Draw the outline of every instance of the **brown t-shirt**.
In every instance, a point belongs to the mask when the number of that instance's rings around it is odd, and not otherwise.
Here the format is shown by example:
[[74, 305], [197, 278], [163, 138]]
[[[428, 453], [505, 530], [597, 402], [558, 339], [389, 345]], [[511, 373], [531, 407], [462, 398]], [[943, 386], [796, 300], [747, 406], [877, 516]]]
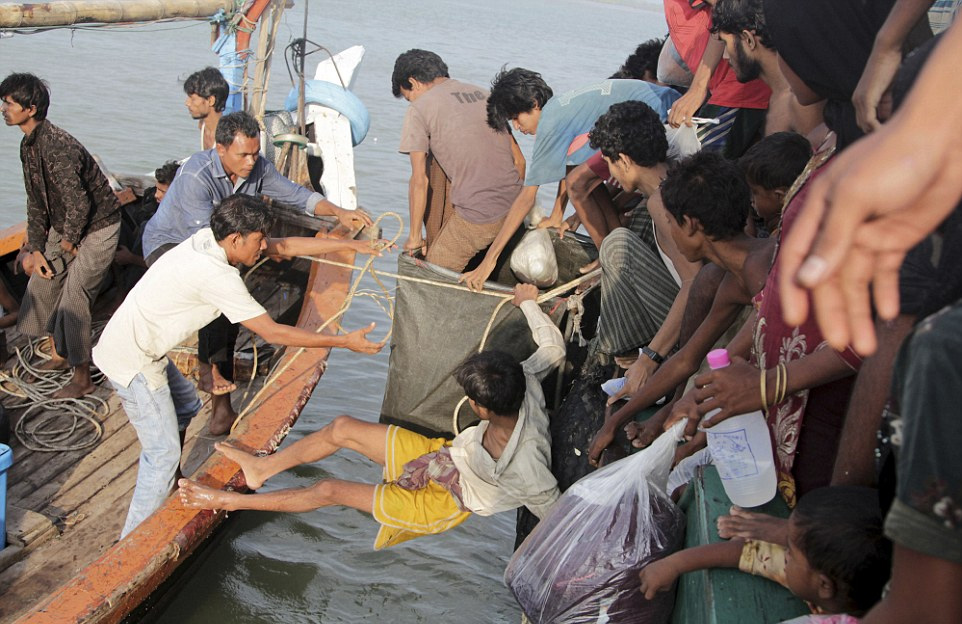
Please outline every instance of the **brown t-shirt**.
[[486, 103], [488, 94], [486, 90], [449, 78], [433, 87], [410, 104], [403, 124], [399, 149], [401, 153], [430, 152], [451, 180], [452, 186], [452, 202], [462, 218], [476, 224], [492, 223], [504, 217], [521, 188], [521, 181], [512, 157], [510, 133], [497, 133], [488, 127], [486, 121]]

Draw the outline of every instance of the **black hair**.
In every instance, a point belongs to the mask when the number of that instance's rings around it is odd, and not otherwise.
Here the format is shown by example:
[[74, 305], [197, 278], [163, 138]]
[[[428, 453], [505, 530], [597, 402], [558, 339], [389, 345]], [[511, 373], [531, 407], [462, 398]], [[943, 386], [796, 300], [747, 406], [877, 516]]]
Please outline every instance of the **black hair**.
[[221, 118], [217, 125], [215, 136], [216, 143], [226, 147], [230, 146], [238, 133], [248, 138], [257, 138], [259, 135], [260, 127], [256, 119], [248, 113], [243, 111], [238, 111], [229, 114]]
[[712, 10], [712, 21], [711, 32], [716, 34], [721, 32], [738, 36], [742, 31], [752, 31], [764, 47], [771, 50], [775, 49], [767, 29], [762, 0], [718, 0]]
[[48, 85], [45, 81], [30, 73], [10, 73], [0, 84], [0, 99], [8, 96], [15, 102], [25, 109], [37, 107], [33, 118], [37, 121], [43, 121], [46, 117], [50, 101]]
[[664, 125], [659, 116], [650, 106], [640, 101], [626, 101], [612, 105], [596, 122], [589, 135], [591, 149], [600, 149], [602, 154], [612, 160], [617, 160], [620, 154], [625, 154], [636, 164], [643, 167], [652, 167], [667, 160], [668, 144]]
[[680, 225], [683, 221], [683, 217], [688, 216], [700, 222], [706, 235], [713, 239], [724, 240], [730, 239], [743, 231], [752, 205], [752, 194], [743, 174], [736, 164], [716, 152], [700, 151], [682, 160], [671, 167], [661, 186], [661, 195], [664, 206]]
[[214, 110], [221, 113], [225, 108], [226, 102], [230, 89], [228, 82], [217, 68], [207, 67], [190, 75], [184, 83], [184, 90], [187, 95], [195, 94], [205, 99], [214, 96]]
[[654, 38], [639, 44], [635, 50], [625, 61], [616, 73], [609, 78], [614, 79], [631, 79], [644, 80], [647, 74], [653, 77], [657, 76], [658, 60], [665, 40]]
[[215, 207], [212, 213], [210, 225], [216, 241], [223, 240], [233, 233], [237, 233], [245, 237], [254, 232], [260, 232], [268, 236], [274, 220], [266, 204], [260, 198], [243, 194], [235, 194], [228, 197]]
[[775, 133], [764, 138], [749, 149], [737, 162], [750, 183], [770, 191], [790, 187], [801, 173], [812, 156], [812, 149], [809, 141], [799, 134], [788, 131]]
[[171, 160], [166, 162], [160, 167], [155, 170], [154, 175], [156, 182], [169, 185], [173, 180], [178, 169], [179, 169], [180, 165], [177, 161]]
[[454, 370], [453, 375], [468, 397], [481, 406], [501, 416], [508, 416], [516, 414], [522, 405], [526, 389], [526, 383], [522, 366], [509, 354], [496, 350], [489, 350], [470, 356]]
[[509, 131], [509, 122], [522, 113], [531, 112], [535, 107], [542, 108], [553, 95], [552, 89], [548, 86], [539, 73], [522, 68], [514, 68], [509, 70], [502, 68], [492, 82], [487, 102], [487, 123], [493, 129], [499, 132]]
[[401, 97], [401, 89], [412, 90], [410, 79], [413, 78], [422, 83], [429, 83], [439, 78], [449, 78], [448, 68], [440, 56], [433, 52], [420, 49], [412, 49], [403, 53], [396, 59], [392, 75], [392, 92], [395, 98]]
[[844, 597], [858, 610], [864, 612], [878, 602], [890, 574], [892, 550], [892, 543], [883, 535], [883, 522], [877, 491], [871, 488], [854, 486], [833, 486], [812, 490], [802, 497], [792, 515], [798, 538], [795, 545], [802, 553], [812, 568], [830, 578], [835, 584], [840, 597]]

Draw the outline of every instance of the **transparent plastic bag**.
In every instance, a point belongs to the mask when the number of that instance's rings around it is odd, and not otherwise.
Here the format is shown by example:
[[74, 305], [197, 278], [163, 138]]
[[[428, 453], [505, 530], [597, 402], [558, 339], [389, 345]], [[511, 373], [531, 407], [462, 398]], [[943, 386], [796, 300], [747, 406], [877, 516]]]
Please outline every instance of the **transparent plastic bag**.
[[535, 623], [595, 624], [599, 623], [652, 624], [669, 622], [673, 607], [675, 591], [660, 593], [650, 602], [641, 595], [638, 574], [643, 567], [678, 550], [684, 543], [685, 517], [664, 492], [672, 457], [685, 425], [683, 420], [644, 450], [584, 477], [567, 491], [517, 550], [507, 566], [504, 579], [529, 619]]
[[532, 229], [525, 234], [511, 255], [510, 268], [521, 281], [543, 287], [552, 286], [558, 279], [558, 267], [557, 260], [548, 229]]
[[668, 151], [667, 155], [669, 160], [679, 160], [691, 155], [701, 150], [701, 143], [697, 135], [697, 127], [694, 125], [690, 126], [683, 124], [676, 128], [665, 123], [666, 136], [668, 143]]

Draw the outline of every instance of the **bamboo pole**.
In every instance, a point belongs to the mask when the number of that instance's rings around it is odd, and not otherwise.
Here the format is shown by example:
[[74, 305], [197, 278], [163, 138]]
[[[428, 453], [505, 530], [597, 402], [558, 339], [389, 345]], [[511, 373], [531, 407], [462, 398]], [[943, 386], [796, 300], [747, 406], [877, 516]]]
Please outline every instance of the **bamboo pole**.
[[230, 0], [136, 0], [132, 1], [112, 0], [61, 0], [34, 4], [18, 3], [0, 3], [0, 28], [21, 28], [63, 26], [88, 23], [115, 23], [146, 22], [174, 18], [208, 18], [221, 9], [229, 12], [235, 4]]

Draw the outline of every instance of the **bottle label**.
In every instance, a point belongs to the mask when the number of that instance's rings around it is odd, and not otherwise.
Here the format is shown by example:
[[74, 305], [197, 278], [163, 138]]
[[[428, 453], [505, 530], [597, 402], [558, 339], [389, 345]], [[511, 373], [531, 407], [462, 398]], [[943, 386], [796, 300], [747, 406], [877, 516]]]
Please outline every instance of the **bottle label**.
[[738, 429], [727, 432], [708, 432], [708, 436], [710, 451], [720, 477], [724, 480], [738, 479], [753, 476], [759, 474], [759, 469], [745, 429]]

